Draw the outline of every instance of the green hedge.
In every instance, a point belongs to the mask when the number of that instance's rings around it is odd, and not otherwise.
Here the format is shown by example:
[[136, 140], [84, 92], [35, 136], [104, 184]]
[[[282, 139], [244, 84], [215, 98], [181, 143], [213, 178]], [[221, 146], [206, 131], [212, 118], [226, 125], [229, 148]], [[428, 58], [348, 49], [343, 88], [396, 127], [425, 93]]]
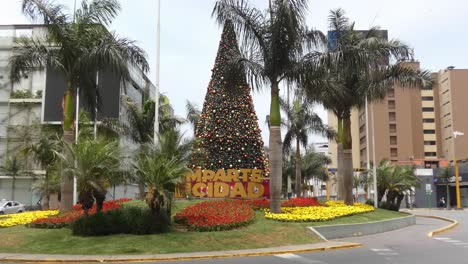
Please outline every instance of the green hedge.
[[88, 217], [84, 216], [76, 220], [71, 226], [73, 235], [86, 236], [102, 236], [114, 234], [134, 234], [138, 235], [160, 233], [166, 232], [169, 230], [170, 220], [168, 216], [163, 213], [159, 215], [153, 215], [148, 208], [143, 208], [130, 207], [126, 208], [122, 208], [101, 213], [97, 213]]

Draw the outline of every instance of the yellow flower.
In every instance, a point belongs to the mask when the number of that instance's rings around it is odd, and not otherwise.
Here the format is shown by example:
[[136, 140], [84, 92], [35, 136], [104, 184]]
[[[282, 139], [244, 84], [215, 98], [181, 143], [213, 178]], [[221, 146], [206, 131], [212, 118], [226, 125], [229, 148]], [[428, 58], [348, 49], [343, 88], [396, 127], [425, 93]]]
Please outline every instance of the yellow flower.
[[279, 221], [296, 222], [310, 222], [327, 221], [335, 219], [335, 218], [374, 211], [374, 207], [364, 204], [356, 203], [352, 206], [345, 205], [343, 201], [327, 201], [324, 206], [295, 207], [288, 207], [282, 208], [283, 213], [279, 214], [273, 214], [267, 209], [265, 209], [265, 218], [271, 219]]
[[28, 224], [39, 218], [46, 218], [46, 217], [58, 215], [59, 211], [57, 210], [50, 210], [46, 211], [37, 211], [18, 213], [16, 214], [0, 215], [0, 227], [10, 227], [18, 225], [23, 225]]

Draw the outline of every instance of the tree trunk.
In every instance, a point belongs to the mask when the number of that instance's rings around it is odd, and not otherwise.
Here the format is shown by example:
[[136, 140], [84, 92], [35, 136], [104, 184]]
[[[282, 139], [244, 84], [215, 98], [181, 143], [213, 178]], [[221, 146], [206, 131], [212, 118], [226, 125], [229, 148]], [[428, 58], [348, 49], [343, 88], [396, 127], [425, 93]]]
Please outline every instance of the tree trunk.
[[404, 194], [399, 194], [397, 195], [397, 199], [396, 208], [395, 206], [396, 211], [399, 211], [399, 209], [401, 205], [401, 203], [405, 196]]
[[337, 183], [336, 181], [337, 191], [337, 199], [340, 200], [344, 200], [345, 195], [343, 179], [343, 147], [341, 143], [337, 143], [337, 170], [336, 177]]
[[[70, 82], [67, 82], [67, 90], [65, 93], [63, 101], [63, 111], [64, 115], [63, 122], [63, 131], [64, 129], [63, 139], [65, 142], [70, 143], [74, 142], [73, 120], [74, 118], [74, 98]], [[62, 169], [61, 182], [61, 194], [60, 211], [61, 213], [66, 212], [72, 210], [73, 202], [73, 178], [68, 176], [64, 175]], [[70, 155], [70, 153], [63, 153], [66, 155]]]
[[270, 122], [270, 133], [269, 142], [270, 152], [269, 156], [270, 162], [270, 211], [273, 213], [281, 213], [281, 202], [282, 176], [282, 154], [281, 121], [279, 99], [279, 92], [278, 83], [272, 83], [271, 90]]
[[353, 186], [353, 170], [352, 149], [351, 126], [350, 111], [346, 111], [343, 117], [343, 176], [343, 180], [344, 200], [345, 204], [349, 205], [353, 205], [354, 201], [353, 200], [352, 190]]
[[301, 163], [300, 146], [300, 142], [298, 138], [296, 140], [296, 168], [295, 166], [296, 174], [296, 193], [297, 197], [301, 197], [301, 185], [302, 181], [301, 174]]

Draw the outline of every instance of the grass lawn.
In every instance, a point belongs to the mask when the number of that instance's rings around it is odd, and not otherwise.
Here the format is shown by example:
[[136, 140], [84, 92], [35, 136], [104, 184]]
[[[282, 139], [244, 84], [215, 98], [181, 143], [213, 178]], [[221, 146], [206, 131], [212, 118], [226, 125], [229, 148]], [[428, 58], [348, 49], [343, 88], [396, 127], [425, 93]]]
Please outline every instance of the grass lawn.
[[[225, 250], [255, 248], [311, 243], [320, 242], [319, 238], [313, 234], [305, 231], [305, 227], [317, 225], [367, 222], [400, 217], [408, 215], [379, 209], [375, 212], [352, 216], [326, 222], [316, 223], [293, 223], [279, 222], [265, 219], [260, 211], [256, 213], [256, 221], [252, 225], [235, 230], [220, 232], [188, 232], [174, 231], [166, 234], [148, 235], [114, 235], [102, 237], [84, 237], [72, 236], [70, 229], [37, 229], [20, 226], [0, 229], [0, 252], [17, 253], [71, 254], [82, 254], [86, 255], [97, 254], [147, 254]], [[185, 206], [201, 201], [197, 200], [184, 201], [177, 201], [175, 210], [179, 210]], [[133, 202], [132, 207], [139, 203]]]

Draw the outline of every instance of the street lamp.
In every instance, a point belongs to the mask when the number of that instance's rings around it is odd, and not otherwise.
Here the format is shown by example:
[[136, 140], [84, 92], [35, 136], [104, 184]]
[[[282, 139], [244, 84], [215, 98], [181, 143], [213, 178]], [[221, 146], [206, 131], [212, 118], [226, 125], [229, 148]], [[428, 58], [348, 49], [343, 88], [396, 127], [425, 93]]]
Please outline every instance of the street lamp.
[[454, 137], [453, 141], [453, 145], [454, 157], [453, 155], [455, 170], [455, 175], [456, 189], [456, 193], [457, 209], [461, 209], [460, 188], [459, 175], [459, 169], [457, 160], [456, 156], [455, 147], [456, 147], [455, 140], [457, 137], [458, 136], [462, 136], [465, 134], [462, 132], [458, 131], [454, 131], [453, 134]]

